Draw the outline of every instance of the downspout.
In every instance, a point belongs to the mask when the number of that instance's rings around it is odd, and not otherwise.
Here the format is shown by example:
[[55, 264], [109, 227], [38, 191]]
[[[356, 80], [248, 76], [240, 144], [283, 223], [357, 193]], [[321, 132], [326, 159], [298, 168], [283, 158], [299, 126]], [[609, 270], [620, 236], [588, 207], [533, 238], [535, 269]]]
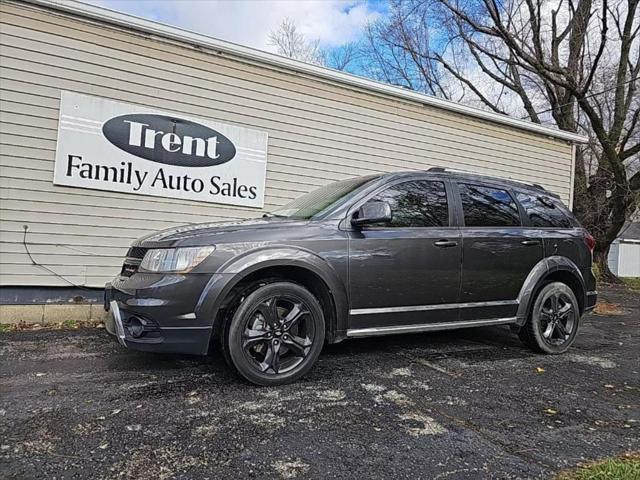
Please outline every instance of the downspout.
[[574, 191], [575, 174], [576, 152], [576, 144], [572, 142], [571, 147], [571, 163], [570, 182], [569, 205], [568, 205], [570, 210], [573, 211]]

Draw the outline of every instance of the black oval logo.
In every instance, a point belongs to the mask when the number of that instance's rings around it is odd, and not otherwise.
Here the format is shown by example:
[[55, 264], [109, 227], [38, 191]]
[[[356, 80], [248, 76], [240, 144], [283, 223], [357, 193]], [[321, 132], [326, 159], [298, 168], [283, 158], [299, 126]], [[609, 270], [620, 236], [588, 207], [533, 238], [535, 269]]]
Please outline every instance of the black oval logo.
[[233, 159], [236, 153], [236, 149], [233, 143], [222, 134], [206, 126], [190, 121], [170, 116], [151, 114], [128, 114], [112, 118], [103, 124], [102, 131], [104, 135], [113, 145], [130, 154], [159, 163], [187, 167], [202, 167], [220, 165]]

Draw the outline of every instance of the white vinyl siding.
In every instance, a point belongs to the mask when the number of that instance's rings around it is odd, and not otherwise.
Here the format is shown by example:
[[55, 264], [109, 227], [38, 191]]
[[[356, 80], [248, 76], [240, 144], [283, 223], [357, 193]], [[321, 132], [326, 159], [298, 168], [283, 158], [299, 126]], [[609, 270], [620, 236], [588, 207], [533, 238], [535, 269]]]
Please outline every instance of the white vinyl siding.
[[565, 141], [307, 75], [230, 56], [39, 8], [10, 2], [0, 4], [0, 285], [68, 286], [67, 282], [30, 262], [23, 245], [24, 225], [29, 225], [27, 240], [35, 260], [76, 284], [101, 286], [117, 273], [128, 244], [143, 234], [178, 224], [260, 216], [261, 210], [188, 201], [54, 186], [52, 182], [61, 90], [66, 90], [267, 131], [269, 136], [265, 208], [266, 212], [328, 182], [364, 174], [442, 166], [539, 183], [569, 201], [571, 189], [571, 145]]

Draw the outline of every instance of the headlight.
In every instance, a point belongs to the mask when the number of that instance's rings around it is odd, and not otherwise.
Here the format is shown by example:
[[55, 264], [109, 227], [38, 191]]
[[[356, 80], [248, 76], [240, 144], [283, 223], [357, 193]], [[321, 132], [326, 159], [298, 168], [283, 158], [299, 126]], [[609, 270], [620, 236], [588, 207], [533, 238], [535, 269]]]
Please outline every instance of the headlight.
[[207, 246], [203, 247], [191, 247], [158, 249], [151, 249], [147, 251], [140, 265], [141, 269], [153, 272], [176, 272], [185, 273], [190, 271], [199, 264], [215, 250], [215, 246]]

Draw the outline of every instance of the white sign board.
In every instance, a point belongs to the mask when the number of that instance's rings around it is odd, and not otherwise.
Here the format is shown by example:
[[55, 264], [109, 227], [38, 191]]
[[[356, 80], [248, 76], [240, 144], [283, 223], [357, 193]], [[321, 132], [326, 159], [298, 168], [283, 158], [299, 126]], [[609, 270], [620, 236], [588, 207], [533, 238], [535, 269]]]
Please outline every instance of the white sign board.
[[54, 184], [68, 186], [254, 207], [263, 207], [264, 199], [267, 153], [267, 133], [242, 127], [225, 124], [69, 92], [62, 92], [54, 176]]

